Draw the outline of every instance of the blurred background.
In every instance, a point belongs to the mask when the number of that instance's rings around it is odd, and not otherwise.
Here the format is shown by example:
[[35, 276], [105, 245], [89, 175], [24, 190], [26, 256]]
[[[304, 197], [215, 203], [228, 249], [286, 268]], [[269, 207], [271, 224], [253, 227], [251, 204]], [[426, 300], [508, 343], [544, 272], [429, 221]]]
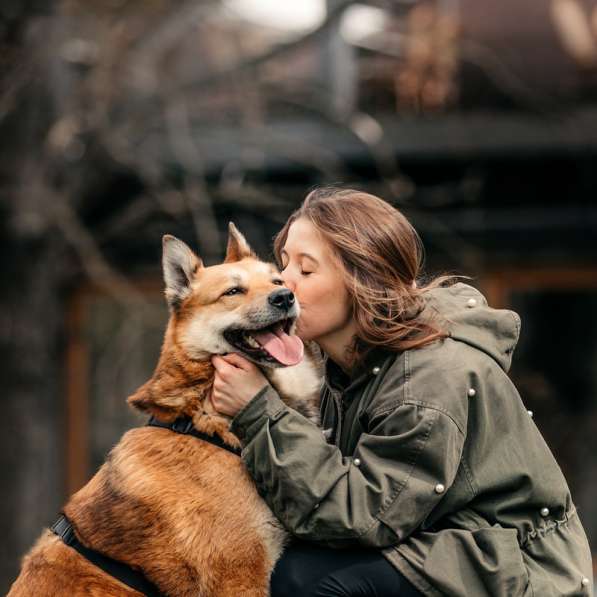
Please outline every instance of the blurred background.
[[271, 258], [271, 239], [313, 185], [337, 183], [374, 192], [402, 210], [418, 229], [427, 248], [427, 274], [450, 272], [469, 275], [493, 306], [515, 309], [522, 317], [522, 333], [510, 375], [564, 471], [592, 545], [597, 555], [597, 128], [597, 0], [399, 0], [371, 2], [340, 0], [63, 0], [1, 0], [0, 11], [0, 361], [1, 400], [0, 589], [6, 590], [18, 572], [19, 559], [46, 525], [51, 524], [66, 497], [88, 480], [125, 429], [143, 422], [130, 412], [124, 400], [151, 374], [158, 355], [167, 312], [161, 291], [161, 235], [171, 233], [191, 244], [209, 265], [223, 257], [228, 221], [233, 220], [262, 257]]

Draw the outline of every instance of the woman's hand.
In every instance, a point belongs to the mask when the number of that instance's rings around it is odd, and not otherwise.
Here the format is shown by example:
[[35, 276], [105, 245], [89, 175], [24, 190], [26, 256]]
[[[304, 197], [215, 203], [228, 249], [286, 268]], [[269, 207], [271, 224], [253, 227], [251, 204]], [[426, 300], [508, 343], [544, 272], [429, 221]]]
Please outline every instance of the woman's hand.
[[212, 404], [219, 413], [233, 417], [264, 387], [269, 383], [258, 367], [238, 354], [231, 353], [223, 356], [213, 356], [211, 360], [215, 368], [215, 377], [211, 397]]

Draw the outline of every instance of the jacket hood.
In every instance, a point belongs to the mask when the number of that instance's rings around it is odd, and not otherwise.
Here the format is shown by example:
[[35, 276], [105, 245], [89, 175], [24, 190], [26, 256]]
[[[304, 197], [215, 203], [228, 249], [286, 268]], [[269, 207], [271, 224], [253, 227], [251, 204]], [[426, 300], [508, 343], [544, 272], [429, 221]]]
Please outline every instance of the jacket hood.
[[451, 286], [432, 289], [425, 294], [426, 305], [422, 315], [440, 316], [439, 322], [447, 326], [452, 339], [463, 342], [484, 352], [494, 359], [506, 373], [510, 369], [513, 352], [518, 341], [520, 330], [520, 316], [511, 310], [489, 308], [485, 298], [476, 288], [463, 283], [457, 283]]

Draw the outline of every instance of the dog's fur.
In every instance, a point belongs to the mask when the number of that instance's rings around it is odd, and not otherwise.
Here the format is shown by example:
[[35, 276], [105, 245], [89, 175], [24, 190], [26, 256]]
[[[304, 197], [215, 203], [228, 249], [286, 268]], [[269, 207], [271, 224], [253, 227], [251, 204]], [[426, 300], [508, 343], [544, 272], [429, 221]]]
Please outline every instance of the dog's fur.
[[[63, 511], [72, 522], [78, 539], [85, 545], [142, 571], [166, 596], [266, 596], [269, 592], [269, 578], [274, 564], [282, 550], [287, 535], [256, 490], [239, 457], [200, 439], [155, 427], [139, 427], [126, 432], [94, 477], [68, 501]], [[132, 406], [167, 422], [183, 415], [191, 416], [196, 429], [220, 436], [228, 445], [239, 446], [239, 439], [229, 431], [230, 419], [215, 412], [209, 400], [214, 374], [209, 356], [240, 350], [228, 342], [224, 334], [231, 329], [261, 329], [279, 315], [266, 299], [279, 288], [280, 276], [274, 266], [257, 259], [243, 237], [231, 223], [225, 263], [207, 268], [185, 244], [171, 236], [164, 237], [163, 265], [167, 300], [171, 313], [159, 361], [153, 377], [128, 399]], [[69, 595], [136, 597], [141, 595], [91, 564], [47, 529], [24, 558], [21, 573], [10, 590], [9, 597]], [[305, 359], [291, 368], [274, 368], [253, 353], [243, 355], [262, 365], [265, 374], [287, 403], [315, 421], [321, 380], [321, 362], [315, 347], [305, 346]], [[296, 303], [286, 315], [294, 318], [290, 332], [294, 332], [299, 307]], [[230, 295], [222, 294], [232, 286], [242, 286], [245, 291]]]

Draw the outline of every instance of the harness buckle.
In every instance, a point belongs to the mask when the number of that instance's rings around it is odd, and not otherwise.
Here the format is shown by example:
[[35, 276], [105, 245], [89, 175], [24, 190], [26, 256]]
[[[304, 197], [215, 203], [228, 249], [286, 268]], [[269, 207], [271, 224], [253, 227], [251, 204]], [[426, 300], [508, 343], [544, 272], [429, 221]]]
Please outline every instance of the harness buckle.
[[69, 546], [72, 545], [76, 538], [72, 525], [64, 515], [61, 515], [58, 520], [54, 523], [50, 529], [54, 533], [59, 536], [64, 543]]
[[171, 429], [178, 433], [183, 434], [188, 434], [193, 427], [193, 422], [191, 418], [180, 418], [175, 420], [171, 425]]

